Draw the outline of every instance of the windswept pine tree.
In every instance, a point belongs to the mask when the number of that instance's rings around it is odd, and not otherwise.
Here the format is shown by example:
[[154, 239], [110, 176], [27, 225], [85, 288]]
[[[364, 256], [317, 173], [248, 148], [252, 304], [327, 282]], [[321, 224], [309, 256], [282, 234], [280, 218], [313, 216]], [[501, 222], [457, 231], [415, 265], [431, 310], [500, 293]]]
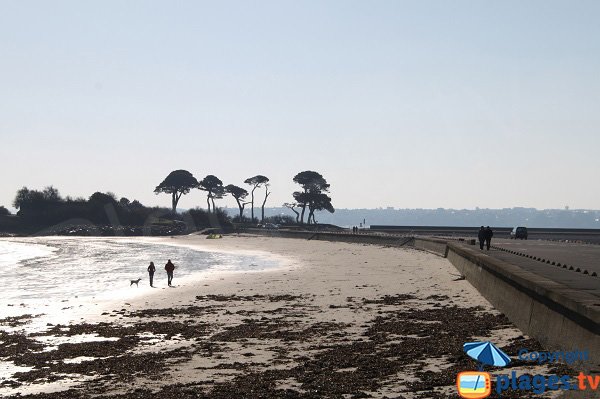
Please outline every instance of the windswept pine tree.
[[189, 193], [190, 189], [198, 187], [198, 182], [194, 176], [189, 172], [185, 170], [175, 170], [168, 175], [154, 190], [155, 194], [164, 193], [171, 194], [172, 200], [172, 210], [173, 214], [176, 214], [176, 207], [182, 195]]
[[260, 175], [256, 175], [245, 180], [244, 183], [249, 185], [252, 187], [251, 192], [251, 220], [254, 221], [254, 191], [260, 186], [269, 182], [269, 180], [266, 176]]
[[317, 210], [326, 210], [332, 213], [335, 211], [331, 203], [331, 199], [327, 194], [330, 186], [325, 179], [320, 173], [312, 171], [304, 171], [297, 174], [292, 180], [302, 187], [302, 191], [293, 192], [293, 195], [298, 207], [301, 208], [300, 223], [303, 225], [306, 208], [310, 209], [308, 214], [307, 223], [316, 223], [314, 212]]
[[215, 199], [221, 199], [226, 194], [225, 189], [223, 186], [223, 182], [217, 177], [213, 175], [208, 175], [199, 182], [197, 187], [201, 190], [207, 192], [207, 199], [208, 211], [211, 212], [211, 202], [212, 204], [212, 212], [215, 213], [216, 212]]
[[232, 184], [228, 184], [230, 185], [225, 186], [225, 191], [231, 195], [236, 200], [240, 213], [239, 217], [240, 223], [243, 222], [243, 215], [244, 207], [250, 202], [244, 202], [244, 200], [249, 194], [247, 190], [238, 186]]

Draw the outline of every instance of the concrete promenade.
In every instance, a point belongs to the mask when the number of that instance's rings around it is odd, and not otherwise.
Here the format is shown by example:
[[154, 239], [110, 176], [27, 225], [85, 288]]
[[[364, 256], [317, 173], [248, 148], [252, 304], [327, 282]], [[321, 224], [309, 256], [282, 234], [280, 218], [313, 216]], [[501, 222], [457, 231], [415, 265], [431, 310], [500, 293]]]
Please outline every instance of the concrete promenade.
[[[444, 226], [389, 226], [373, 225], [366, 231], [373, 232], [382, 232], [394, 234], [426, 235], [429, 236], [442, 236], [451, 238], [462, 237], [476, 238], [478, 233], [479, 226], [466, 227]], [[528, 228], [529, 236], [529, 240], [541, 240], [571, 242], [582, 242], [596, 244], [600, 244], [600, 229], [579, 229], [557, 228]], [[502, 227], [492, 226], [496, 239], [505, 238], [509, 238], [512, 227]]]
[[[570, 243], [541, 240], [518, 240], [494, 239], [490, 250], [480, 250], [479, 245], [472, 245], [470, 240], [447, 239], [448, 249], [445, 255], [476, 289], [525, 333], [535, 338], [546, 347], [555, 350], [574, 350], [582, 347], [590, 351], [590, 363], [580, 364], [582, 368], [596, 373], [600, 372], [600, 249], [599, 245]], [[422, 238], [414, 241], [432, 240], [436, 246], [441, 238]]]
[[[570, 351], [583, 348], [590, 353], [590, 361], [580, 365], [582, 369], [598, 373], [600, 369], [600, 297], [587, 290], [570, 287], [562, 283], [568, 279], [563, 275], [530, 271], [526, 267], [532, 268], [529, 258], [525, 258], [499, 250], [481, 251], [478, 246], [470, 245], [466, 242], [448, 240], [447, 258], [476, 289], [497, 309], [503, 313], [524, 333], [535, 338], [547, 349]], [[600, 278], [588, 276], [593, 285]], [[538, 262], [540, 265], [559, 268]], [[574, 271], [564, 271], [577, 275]], [[414, 239], [427, 241], [427, 238]]]
[[600, 298], [600, 246], [596, 245], [557, 242], [540, 240], [514, 240], [501, 239], [492, 241], [493, 248], [488, 252], [484, 249], [483, 253], [517, 266], [523, 269], [582, 292], [586, 292]]
[[557, 242], [541, 240], [513, 240], [501, 239], [499, 240], [493, 240], [492, 244], [518, 252], [548, 259], [565, 264], [587, 269], [590, 273], [593, 272], [600, 274], [600, 246], [587, 244]]

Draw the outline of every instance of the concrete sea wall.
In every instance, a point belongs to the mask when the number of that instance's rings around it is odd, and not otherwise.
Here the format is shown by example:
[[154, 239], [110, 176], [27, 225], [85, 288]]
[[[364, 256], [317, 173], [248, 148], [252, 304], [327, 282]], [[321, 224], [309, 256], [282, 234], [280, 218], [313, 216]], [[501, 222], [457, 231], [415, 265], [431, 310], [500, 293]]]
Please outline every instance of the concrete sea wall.
[[522, 269], [516, 266], [491, 257], [460, 244], [448, 242], [447, 258], [486, 299], [497, 309], [502, 312], [523, 332], [535, 338], [547, 348], [555, 350], [589, 350], [591, 363], [580, 365], [587, 369], [600, 370], [600, 308], [598, 298], [586, 293], [571, 289], [561, 284]]
[[339, 232], [333, 232], [329, 231], [325, 232], [297, 231], [293, 230], [245, 229], [244, 232], [267, 236], [287, 238], [300, 238], [310, 240], [319, 240], [354, 243], [363, 243], [383, 245], [394, 246], [402, 246], [409, 245], [413, 242], [413, 237], [384, 235], [362, 234], [354, 234], [341, 231]]
[[415, 237], [413, 241], [413, 246], [418, 249], [433, 253], [439, 255], [443, 257], [447, 257], [448, 249], [447, 241], [441, 239], [427, 238], [423, 238]]

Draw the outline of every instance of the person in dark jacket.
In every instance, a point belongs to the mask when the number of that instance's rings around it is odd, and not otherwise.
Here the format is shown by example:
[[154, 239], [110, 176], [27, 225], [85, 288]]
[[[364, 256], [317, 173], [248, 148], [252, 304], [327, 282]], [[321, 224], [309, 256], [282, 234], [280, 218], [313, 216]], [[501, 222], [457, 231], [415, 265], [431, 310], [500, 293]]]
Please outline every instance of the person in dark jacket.
[[489, 251], [491, 243], [491, 240], [493, 236], [493, 232], [489, 225], [487, 226], [485, 230], [485, 241], [488, 252]]
[[480, 249], [483, 250], [484, 246], [485, 239], [486, 235], [486, 231], [484, 227], [485, 226], [481, 226], [479, 231], [478, 234], [478, 238]]
[[153, 277], [156, 269], [154, 263], [152, 262], [151, 261], [147, 269], [149, 274], [149, 276], [150, 286], [153, 287]]
[[169, 259], [165, 266], [165, 269], [167, 273], [168, 281], [168, 286], [171, 286], [171, 283], [173, 278], [173, 274], [175, 267], [171, 260]]

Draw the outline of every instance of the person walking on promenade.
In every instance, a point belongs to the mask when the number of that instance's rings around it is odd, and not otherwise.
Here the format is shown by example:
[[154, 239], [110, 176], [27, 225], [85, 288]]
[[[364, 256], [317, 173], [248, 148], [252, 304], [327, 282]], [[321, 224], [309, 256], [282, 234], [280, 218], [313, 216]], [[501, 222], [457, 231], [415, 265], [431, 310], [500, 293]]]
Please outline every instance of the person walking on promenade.
[[485, 226], [481, 226], [479, 231], [478, 234], [478, 238], [480, 249], [483, 250], [484, 246], [485, 239], [486, 235], [486, 231], [484, 227]]
[[485, 230], [485, 241], [488, 252], [489, 251], [491, 243], [491, 240], [493, 236], [493, 232], [489, 225], [487, 226]]
[[170, 259], [169, 259], [165, 266], [165, 269], [167, 273], [168, 281], [168, 286], [171, 286], [172, 281], [173, 277], [173, 273], [175, 268], [174, 264], [172, 263]]
[[154, 263], [152, 262], [151, 261], [147, 269], [147, 270], [149, 274], [149, 278], [150, 286], [153, 287], [153, 277], [156, 269]]

